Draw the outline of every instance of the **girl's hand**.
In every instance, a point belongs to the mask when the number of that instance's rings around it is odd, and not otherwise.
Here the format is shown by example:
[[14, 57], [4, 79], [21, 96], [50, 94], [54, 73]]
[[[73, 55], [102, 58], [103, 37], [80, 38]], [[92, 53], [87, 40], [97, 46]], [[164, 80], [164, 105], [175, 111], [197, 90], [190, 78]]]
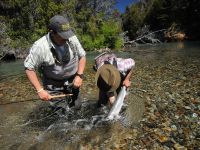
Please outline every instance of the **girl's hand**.
[[123, 85], [127, 87], [127, 88], [131, 86], [131, 84], [130, 80], [126, 79], [123, 81]]

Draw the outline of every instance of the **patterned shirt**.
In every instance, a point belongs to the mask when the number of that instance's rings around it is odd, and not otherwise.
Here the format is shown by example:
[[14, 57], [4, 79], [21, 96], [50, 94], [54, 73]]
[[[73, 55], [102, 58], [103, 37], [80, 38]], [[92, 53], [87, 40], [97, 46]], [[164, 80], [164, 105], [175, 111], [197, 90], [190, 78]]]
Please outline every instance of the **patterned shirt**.
[[[113, 65], [117, 67], [120, 72], [124, 75], [126, 75], [128, 71], [132, 69], [135, 65], [135, 61], [131, 58], [123, 59], [125, 58], [116, 58], [118, 57], [114, 54], [112, 53], [108, 53], [106, 52], [102, 54], [101, 54], [95, 58], [96, 69], [99, 69], [103, 64], [108, 63]], [[116, 65], [115, 63], [116, 60]]]
[[130, 58], [126, 59], [120, 58], [116, 58], [117, 63], [117, 67], [119, 71], [123, 74], [126, 74], [127, 72], [128, 71], [135, 66], [135, 61], [134, 60]]

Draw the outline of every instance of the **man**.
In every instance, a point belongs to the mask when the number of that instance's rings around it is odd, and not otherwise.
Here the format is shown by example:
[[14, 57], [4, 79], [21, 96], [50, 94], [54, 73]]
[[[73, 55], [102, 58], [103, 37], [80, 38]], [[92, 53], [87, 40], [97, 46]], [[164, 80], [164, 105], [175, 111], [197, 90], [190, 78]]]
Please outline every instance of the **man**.
[[[79, 97], [79, 89], [82, 84], [83, 78], [83, 74], [86, 62], [86, 53], [82, 47], [79, 41], [73, 32], [69, 24], [68, 19], [60, 15], [56, 15], [50, 19], [48, 27], [49, 31], [47, 35], [45, 35], [34, 43], [30, 50], [30, 52], [24, 62], [25, 69], [26, 75], [27, 73], [28, 78], [36, 90], [36, 91], [41, 100], [47, 101], [51, 100], [51, 94], [68, 93], [72, 92], [73, 96], [72, 97], [72, 101], [70, 102], [70, 106], [74, 106], [76, 101]], [[36, 72], [36, 69], [38, 69], [41, 75], [43, 85], [41, 84]], [[70, 82], [73, 84], [70, 92], [67, 86]]]
[[132, 72], [133, 68], [135, 65], [135, 64], [134, 60], [130, 58], [126, 59], [121, 58], [117, 58], [115, 54], [111, 53], [104, 53], [99, 56], [95, 58], [95, 67], [97, 71], [97, 72], [95, 76], [97, 86], [99, 89], [99, 94], [98, 107], [109, 104], [110, 108], [112, 106], [116, 99], [117, 95], [120, 91], [122, 86], [130, 87], [131, 84], [130, 79]]

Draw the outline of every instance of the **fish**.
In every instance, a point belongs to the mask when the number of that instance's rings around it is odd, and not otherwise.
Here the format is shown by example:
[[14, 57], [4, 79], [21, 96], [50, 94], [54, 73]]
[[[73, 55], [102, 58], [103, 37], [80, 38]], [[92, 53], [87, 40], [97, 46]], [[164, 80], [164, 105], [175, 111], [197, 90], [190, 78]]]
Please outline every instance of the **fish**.
[[123, 102], [126, 95], [127, 91], [125, 86], [122, 86], [120, 91], [117, 97], [117, 98], [111, 108], [108, 114], [107, 119], [110, 120], [116, 119], [119, 118], [119, 113], [123, 105]]

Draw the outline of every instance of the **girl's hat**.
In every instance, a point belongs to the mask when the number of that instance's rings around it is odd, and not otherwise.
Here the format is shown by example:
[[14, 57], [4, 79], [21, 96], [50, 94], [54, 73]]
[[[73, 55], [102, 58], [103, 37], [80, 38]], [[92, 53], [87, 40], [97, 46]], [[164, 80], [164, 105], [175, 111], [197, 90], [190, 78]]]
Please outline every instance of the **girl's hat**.
[[103, 91], [107, 91], [112, 92], [114, 91], [120, 86], [121, 80], [120, 72], [117, 69], [117, 68], [110, 64], [105, 64], [103, 65], [98, 69], [96, 74], [95, 77], [96, 84], [99, 89]]

